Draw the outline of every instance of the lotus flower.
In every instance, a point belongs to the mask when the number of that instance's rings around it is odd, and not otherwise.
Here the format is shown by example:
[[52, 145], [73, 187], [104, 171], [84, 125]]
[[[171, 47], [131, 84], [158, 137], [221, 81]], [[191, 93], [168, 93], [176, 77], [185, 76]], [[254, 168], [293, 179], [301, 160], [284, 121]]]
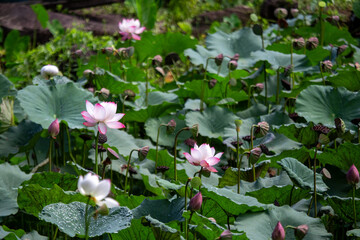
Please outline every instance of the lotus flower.
[[45, 79], [49, 79], [50, 77], [55, 76], [59, 74], [59, 70], [57, 66], [51, 65], [46, 65], [41, 68], [41, 76], [45, 78]]
[[285, 231], [283, 227], [280, 222], [281, 221], [279, 221], [273, 231], [272, 236], [272, 240], [284, 240], [285, 238]]
[[203, 201], [201, 192], [200, 192], [198, 193], [194, 196], [194, 197], [190, 199], [189, 206], [189, 210], [194, 211], [196, 211], [200, 209], [202, 204], [202, 200]]
[[122, 36], [122, 40], [130, 39], [139, 40], [141, 39], [139, 35], [137, 34], [141, 34], [145, 29], [145, 27], [141, 27], [140, 25], [140, 21], [137, 19], [123, 19], [122, 22], [119, 22], [119, 27], [120, 31], [119, 32]]
[[56, 137], [59, 133], [60, 129], [60, 127], [58, 119], [55, 119], [50, 125], [48, 129], [48, 132], [50, 136], [54, 139], [56, 139]]
[[353, 164], [348, 171], [346, 175], [347, 182], [350, 184], [355, 184], [359, 183], [360, 179], [359, 174], [359, 172], [354, 164]]
[[97, 205], [101, 206], [104, 204], [109, 208], [119, 206], [118, 202], [111, 198], [107, 198], [106, 196], [110, 193], [111, 184], [110, 180], [105, 180], [99, 181], [99, 177], [98, 176], [91, 173], [89, 173], [84, 176], [80, 176], [78, 182], [78, 189], [81, 194], [90, 197], [94, 200]]
[[106, 134], [107, 130], [107, 127], [115, 129], [125, 128], [125, 125], [118, 121], [126, 114], [120, 113], [116, 113], [117, 108], [117, 104], [113, 102], [106, 102], [98, 103], [94, 105], [88, 101], [86, 101], [86, 110], [81, 113], [86, 122], [82, 123], [89, 128], [98, 124], [98, 129], [101, 134]]
[[194, 148], [191, 149], [191, 155], [188, 153], [184, 153], [184, 154], [186, 158], [191, 164], [196, 166], [200, 166], [207, 170], [211, 172], [217, 172], [217, 170], [213, 167], [211, 166], [216, 165], [220, 160], [221, 155], [222, 156], [223, 152], [215, 154], [215, 150], [213, 146], [210, 148], [209, 144], [203, 144], [199, 147], [195, 142], [194, 147]]

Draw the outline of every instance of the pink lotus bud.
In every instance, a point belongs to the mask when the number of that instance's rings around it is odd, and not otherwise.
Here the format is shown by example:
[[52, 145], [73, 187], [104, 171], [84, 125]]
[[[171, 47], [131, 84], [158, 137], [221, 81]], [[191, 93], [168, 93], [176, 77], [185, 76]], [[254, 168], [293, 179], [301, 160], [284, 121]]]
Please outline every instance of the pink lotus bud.
[[217, 80], [215, 79], [211, 79], [208, 83], [208, 85], [209, 89], [210, 89], [214, 88], [217, 83]]
[[358, 170], [354, 164], [353, 164], [348, 171], [346, 175], [347, 182], [350, 184], [355, 184], [359, 183], [360, 177], [359, 179], [359, 174]]
[[311, 39], [310, 37], [306, 43], [306, 46], [307, 50], [312, 50], [316, 48], [317, 48], [317, 47], [319, 43], [319, 42], [318, 38], [315, 37], [311, 37]]
[[276, 10], [275, 8], [274, 15], [279, 19], [283, 19], [287, 17], [288, 13], [287, 9], [283, 8], [277, 8]]
[[252, 148], [254, 149], [250, 150], [249, 159], [252, 164], [255, 164], [257, 162], [261, 155], [262, 151], [260, 147], [255, 147], [257, 148]]
[[152, 64], [154, 67], [158, 66], [162, 66], [161, 65], [163, 61], [163, 59], [161, 55], [156, 55], [152, 60]]
[[226, 229], [227, 230], [224, 230], [221, 234], [219, 239], [222, 240], [231, 240], [232, 238], [232, 234], [230, 230]]
[[84, 77], [88, 77], [94, 75], [94, 72], [92, 70], [88, 69], [86, 70], [84, 70], [83, 75]]
[[272, 240], [284, 240], [285, 238], [285, 231], [283, 227], [280, 222], [281, 221], [279, 221], [273, 231], [272, 236]]
[[264, 88], [264, 84], [262, 83], [257, 83], [254, 88], [255, 92], [259, 94], [263, 91]]
[[46, 65], [41, 68], [41, 76], [45, 78], [45, 79], [49, 79], [51, 77], [55, 76], [59, 74], [59, 70], [57, 66], [51, 65]]
[[228, 67], [231, 71], [232, 71], [236, 69], [238, 65], [237, 62], [238, 61], [232, 60], [230, 62], [229, 60]]
[[223, 54], [220, 54], [216, 56], [215, 59], [215, 64], [218, 66], [220, 66], [222, 63], [224, 57]]
[[190, 200], [189, 205], [189, 210], [194, 211], [196, 211], [200, 209], [202, 204], [202, 200], [203, 201], [201, 192], [198, 193]]
[[48, 132], [50, 136], [54, 139], [56, 139], [56, 137], [59, 133], [60, 129], [60, 127], [58, 119], [55, 119], [50, 125], [48, 129]]
[[174, 133], [174, 132], [176, 128], [176, 122], [173, 118], [172, 120], [170, 120], [166, 126], [166, 127], [167, 134], [170, 134]]
[[299, 12], [299, 10], [295, 8], [292, 8], [290, 11], [292, 16], [295, 18], [298, 16]]
[[233, 57], [232, 56], [231, 60], [235, 60], [237, 62], [239, 59], [239, 54], [237, 53], [235, 53]]
[[331, 61], [330, 60], [326, 60], [326, 61], [321, 62], [321, 67], [323, 72], [331, 72], [332, 70], [333, 65]]
[[294, 39], [293, 42], [293, 47], [295, 50], [299, 50], [303, 48], [304, 48], [305, 44], [305, 42], [304, 38], [300, 37], [301, 38]]
[[297, 240], [301, 240], [305, 237], [307, 233], [309, 228], [308, 225], [304, 224], [305, 225], [299, 225], [299, 226], [295, 228], [295, 235]]
[[143, 147], [138, 150], [138, 157], [140, 161], [144, 160], [146, 157], [149, 151], [149, 147], [147, 146]]

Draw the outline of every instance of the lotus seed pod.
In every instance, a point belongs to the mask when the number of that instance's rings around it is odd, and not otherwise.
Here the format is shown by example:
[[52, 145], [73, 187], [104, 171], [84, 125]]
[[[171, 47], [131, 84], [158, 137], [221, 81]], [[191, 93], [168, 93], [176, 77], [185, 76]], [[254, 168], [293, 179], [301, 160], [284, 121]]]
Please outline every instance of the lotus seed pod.
[[215, 63], [218, 67], [219, 66], [222, 64], [224, 58], [223, 54], [220, 54], [216, 56], [215, 59]]
[[304, 48], [305, 44], [305, 42], [304, 38], [300, 37], [301, 38], [294, 39], [293, 42], [293, 47], [295, 50], [299, 50], [303, 48]]
[[242, 125], [243, 121], [241, 120], [235, 120], [236, 131], [239, 132], [240, 132], [240, 126]]
[[275, 8], [274, 15], [279, 19], [285, 19], [287, 17], [288, 13], [287, 9], [283, 8], [277, 8], [276, 10]]
[[202, 182], [201, 183], [201, 178], [199, 177], [195, 177], [193, 178], [192, 178], [190, 183], [193, 188], [199, 188], [197, 187], [201, 186]]
[[345, 123], [341, 118], [335, 118], [334, 123], [335, 121], [335, 126], [338, 133], [341, 134], [345, 133], [346, 128]]
[[254, 91], [258, 94], [260, 94], [264, 89], [264, 84], [262, 83], [257, 83], [256, 85], [255, 83]]
[[164, 173], [169, 170], [169, 167], [165, 166], [159, 166], [156, 168], [157, 172], [159, 172]]
[[229, 60], [228, 67], [231, 71], [232, 71], [236, 69], [238, 65], [237, 62], [238, 61], [232, 60], [230, 62]]
[[306, 235], [309, 229], [308, 225], [304, 224], [305, 225], [299, 225], [299, 226], [295, 228], [295, 234], [296, 240], [302, 240]]
[[359, 183], [360, 177], [359, 179], [359, 174], [358, 170], [354, 164], [353, 164], [348, 171], [346, 175], [347, 182], [350, 184], [354, 184], [352, 185]]
[[172, 134], [175, 130], [176, 126], [176, 122], [173, 118], [172, 120], [170, 120], [166, 126], [167, 135], [168, 134]]
[[344, 44], [344, 45], [339, 46], [337, 50], [337, 55], [339, 55], [343, 53], [344, 51], [345, 53], [345, 49], [346, 50], [348, 46]]
[[253, 22], [257, 22], [258, 20], [258, 16], [254, 13], [253, 12], [250, 16], [250, 18]]
[[214, 88], [217, 83], [217, 80], [215, 79], [211, 79], [208, 83], [208, 85], [209, 89], [210, 89]]
[[259, 122], [255, 128], [255, 133], [256, 137], [260, 138], [261, 137], [265, 136], [268, 133], [269, 129], [270, 128], [268, 123], [264, 121], [263, 122]]
[[232, 238], [232, 234], [230, 230], [226, 229], [227, 230], [224, 230], [221, 234], [219, 239], [222, 240], [231, 240]]
[[326, 7], [326, 3], [324, 1], [320, 1], [318, 4], [319, 7], [321, 8], [325, 8]]
[[162, 59], [161, 55], [156, 55], [152, 60], [152, 64], [154, 67], [161, 66], [161, 65], [163, 61], [163, 57]]
[[149, 147], [147, 146], [145, 146], [138, 150], [138, 157], [140, 161], [144, 160], [146, 157], [149, 151]]
[[255, 24], [252, 28], [254, 34], [260, 36], [263, 34], [263, 29], [261, 25], [259, 24]]
[[201, 192], [198, 193], [192, 198], [191, 199], [189, 202], [189, 210], [194, 211], [196, 211], [200, 209], [202, 204], [202, 200], [203, 201]]
[[48, 132], [50, 136], [54, 139], [56, 139], [56, 137], [59, 133], [60, 131], [60, 127], [58, 119], [55, 119], [50, 125], [48, 129]]
[[283, 227], [280, 222], [281, 221], [279, 221], [274, 229], [272, 233], [272, 240], [284, 240], [285, 238], [285, 231]]
[[299, 10], [295, 8], [292, 8], [290, 11], [292, 16], [295, 18], [299, 15]]
[[109, 148], [107, 148], [107, 154], [108, 158], [110, 158], [112, 160], [116, 160], [120, 158], [120, 157], [113, 149]]
[[98, 139], [98, 143], [101, 144], [103, 144], [107, 142], [107, 136], [104, 134], [99, 133]]
[[249, 161], [250, 159], [251, 164], [255, 164], [257, 162], [261, 155], [262, 151], [260, 147], [255, 147], [257, 148], [253, 148], [250, 152], [249, 157]]
[[51, 65], [46, 65], [41, 68], [41, 76], [45, 78], [45, 79], [49, 79], [51, 77], [55, 76], [59, 74], [59, 70], [57, 66]]
[[323, 72], [331, 72], [332, 70], [333, 65], [331, 61], [329, 60], [325, 60], [327, 61], [323, 61], [321, 64], [321, 67]]
[[306, 49], [308, 50], [312, 50], [316, 48], [317, 48], [317, 47], [319, 43], [319, 41], [317, 37], [312, 37], [308, 39], [306, 43]]

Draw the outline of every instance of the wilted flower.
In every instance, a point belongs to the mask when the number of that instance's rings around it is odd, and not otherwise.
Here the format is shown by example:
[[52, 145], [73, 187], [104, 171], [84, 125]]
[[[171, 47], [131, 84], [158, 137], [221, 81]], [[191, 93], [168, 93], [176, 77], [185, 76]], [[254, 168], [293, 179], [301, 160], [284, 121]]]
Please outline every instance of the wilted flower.
[[284, 70], [284, 77], [286, 77], [290, 76], [290, 75], [293, 71], [294, 66], [293, 65], [289, 65], [285, 67]]
[[100, 91], [101, 96], [105, 99], [107, 99], [109, 97], [110, 93], [110, 91], [108, 89], [104, 88], [103, 87]]
[[107, 136], [105, 134], [101, 134], [101, 132], [98, 137], [98, 142], [99, 144], [103, 144], [107, 142]]
[[111, 198], [107, 198], [106, 196], [110, 193], [111, 183], [108, 179], [100, 181], [98, 176], [91, 173], [89, 173], [85, 175], [85, 177], [81, 176], [79, 177], [78, 184], [78, 189], [81, 194], [85, 196], [91, 197], [92, 201], [93, 199], [97, 205], [102, 206], [104, 203], [109, 208], [120, 206], [118, 202]]
[[335, 118], [334, 123], [335, 121], [335, 126], [338, 133], [341, 134], [345, 133], [346, 128], [345, 123], [341, 118]]
[[101, 49], [102, 53], [107, 55], [110, 56], [114, 54], [115, 49], [112, 47], [106, 47]]
[[126, 114], [120, 113], [116, 113], [117, 108], [117, 104], [113, 102], [106, 102], [98, 103], [94, 105], [88, 101], [86, 101], [86, 109], [88, 110], [81, 113], [86, 122], [82, 123], [89, 128], [98, 124], [98, 129], [101, 134], [106, 134], [107, 130], [107, 127], [116, 129], [125, 128], [125, 125], [118, 121]]
[[249, 159], [252, 164], [256, 163], [260, 157], [262, 152], [261, 148], [260, 147], [256, 147], [256, 148], [251, 149], [249, 155]]
[[231, 71], [232, 71], [236, 69], [238, 65], [237, 62], [238, 61], [232, 60], [230, 62], [229, 60], [228, 67]]
[[359, 174], [358, 170], [354, 164], [353, 164], [348, 171], [346, 175], [347, 182], [350, 184], [355, 184], [359, 183]]
[[257, 83], [256, 85], [255, 83], [254, 91], [258, 94], [259, 94], [263, 91], [264, 87], [264, 84], [262, 83]]
[[141, 39], [139, 35], [140, 34], [145, 30], [145, 27], [141, 27], [140, 25], [140, 21], [137, 19], [123, 19], [122, 22], [119, 22], [119, 27], [120, 31], [119, 32], [122, 36], [122, 41], [129, 39], [139, 40]]
[[348, 46], [344, 44], [344, 45], [339, 46], [337, 50], [337, 55], [339, 55], [343, 53], [347, 48]]
[[304, 224], [305, 225], [299, 225], [299, 226], [295, 228], [295, 235], [297, 240], [299, 240], [303, 239], [306, 235], [309, 229], [308, 225]]
[[211, 79], [208, 83], [208, 85], [209, 89], [210, 89], [214, 88], [217, 83], [217, 80], [215, 79]]
[[321, 67], [323, 72], [331, 72], [332, 70], [333, 65], [331, 61], [330, 60], [326, 60], [326, 61], [321, 62]]
[[255, 128], [254, 133], [255, 131], [256, 137], [262, 137], [266, 135], [268, 133], [269, 129], [270, 128], [268, 123], [264, 121], [263, 122], [259, 122]]
[[174, 133], [174, 132], [176, 128], [176, 121], [173, 119], [171, 119], [166, 126], [166, 128], [167, 134], [171, 134]]
[[313, 37], [309, 38], [306, 42], [306, 47], [308, 50], [312, 50], [316, 48], [317, 48], [317, 47], [319, 43], [319, 41], [317, 37]]
[[216, 56], [215, 59], [215, 63], [218, 67], [219, 66], [221, 65], [224, 58], [223, 54], [220, 54]]
[[144, 160], [146, 157], [149, 151], [149, 147], [147, 146], [143, 147], [138, 150], [138, 157], [140, 161]]
[[304, 38], [300, 37], [301, 38], [294, 39], [293, 42], [293, 47], [295, 50], [299, 50], [303, 48], [304, 48], [305, 44], [305, 42]]
[[50, 77], [55, 76], [59, 74], [59, 70], [57, 66], [51, 65], [46, 65], [41, 68], [41, 76], [45, 78], [45, 79], [49, 79]]
[[295, 18], [298, 16], [299, 12], [299, 10], [295, 8], [292, 8], [290, 11], [292, 16]]
[[276, 10], [275, 8], [274, 15], [279, 19], [283, 19], [287, 17], [288, 13], [287, 9], [283, 8], [277, 8]]
[[200, 209], [202, 204], [202, 200], [203, 201], [201, 192], [198, 193], [192, 198], [191, 199], [189, 202], [189, 210], [194, 211], [196, 211]]
[[209, 144], [202, 144], [199, 148], [195, 142], [194, 148], [191, 149], [191, 155], [188, 153], [184, 153], [185, 156], [189, 163], [196, 166], [200, 166], [207, 170], [211, 172], [217, 172], [217, 170], [213, 167], [212, 166], [217, 164], [219, 162], [223, 152], [215, 154], [215, 150], [213, 146], [210, 148]]
[[50, 136], [54, 139], [56, 139], [56, 137], [59, 133], [60, 129], [60, 127], [58, 119], [55, 119], [50, 125], [48, 129], [48, 132]]
[[[242, 137], [243, 140], [249, 142], [251, 141], [251, 136], [249, 135]], [[253, 136], [253, 140], [257, 137]]]
[[267, 146], [263, 144], [261, 144], [259, 145], [262, 152], [263, 153], [266, 155], [272, 155], [272, 154], [269, 150]]
[[194, 124], [190, 129], [190, 131], [192, 134], [194, 138], [198, 136], [199, 129], [199, 125], [198, 124]]
[[233, 60], [237, 62], [239, 59], [239, 54], [237, 53], [235, 53], [233, 57], [232, 56], [230, 60]]
[[124, 97], [126, 97], [129, 101], [133, 101], [135, 98], [136, 94], [133, 90], [129, 89], [128, 89], [124, 91]]
[[272, 240], [284, 240], [285, 238], [285, 231], [283, 227], [280, 222], [281, 221], [279, 221], [273, 231], [272, 236]]
[[330, 131], [331, 130], [327, 127], [322, 125], [314, 125], [312, 129], [317, 132], [319, 133], [328, 134]]

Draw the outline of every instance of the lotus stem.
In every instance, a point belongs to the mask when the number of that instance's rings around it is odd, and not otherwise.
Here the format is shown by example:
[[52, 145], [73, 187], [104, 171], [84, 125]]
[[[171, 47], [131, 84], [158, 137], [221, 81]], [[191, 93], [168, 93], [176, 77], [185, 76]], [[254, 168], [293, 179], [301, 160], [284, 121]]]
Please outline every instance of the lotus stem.
[[186, 240], [188, 239], [188, 234], [189, 230], [188, 232], [189, 227], [188, 224], [192, 223], [191, 222], [191, 221], [194, 211], [191, 211], [189, 221], [187, 225], [186, 228]]
[[279, 104], [279, 99], [280, 85], [280, 76], [279, 67], [277, 70], [277, 83], [276, 98], [276, 104]]
[[204, 98], [205, 88], [205, 84], [207, 77], [207, 73], [208, 61], [213, 58], [209, 57], [211, 58], [207, 58], [206, 63], [204, 77], [201, 88], [200, 106], [200, 111], [201, 113], [204, 109]]
[[52, 170], [52, 150], [53, 140], [51, 137], [49, 145], [49, 172], [53, 171]]
[[356, 184], [353, 184], [353, 190], [352, 194], [353, 192], [352, 197], [353, 206], [354, 222], [354, 228], [357, 228], [356, 212], [356, 205], [355, 198]]
[[158, 128], [156, 143], [156, 151], [155, 166], [155, 174], [157, 174], [158, 158], [158, 146], [160, 131], [161, 126], [168, 126], [165, 124], [160, 124], [160, 126]]
[[289, 201], [289, 205], [291, 208], [292, 203], [292, 199], [293, 191], [295, 187], [295, 185], [293, 185], [290, 193]]
[[324, 78], [322, 69], [321, 62], [320, 63], [319, 67], [320, 65], [320, 72], [323, 83], [324, 87], [326, 85], [325, 82], [325, 78]]
[[268, 104], [267, 100], [268, 102], [267, 95], [268, 97], [267, 82], [267, 78], [266, 67], [266, 63], [264, 60], [264, 81], [265, 85], [264, 83], [265, 87], [265, 104], [268, 108]]
[[323, 9], [323, 7], [320, 7], [319, 10], [319, 14], [320, 30], [320, 42], [321, 46], [323, 46], [324, 40], [324, 33], [325, 29], [322, 17]]
[[177, 153], [177, 142], [179, 134], [183, 131], [191, 129], [189, 127], [185, 127], [178, 131], [175, 137], [174, 148], [173, 146], [174, 156], [174, 180], [177, 181], [177, 163], [176, 159]]
[[68, 148], [70, 157], [74, 163], [76, 163], [75, 159], [72, 154], [71, 147], [71, 143], [69, 129], [67, 125], [65, 124], [66, 131], [68, 140]]
[[314, 193], [313, 197], [314, 201], [314, 208], [315, 214], [314, 212], [315, 219], [317, 216], [317, 202], [316, 185], [316, 160], [317, 152], [318, 148], [316, 148], [314, 156], [313, 170], [314, 174], [313, 178], [314, 182]]
[[88, 240], [89, 236], [88, 237], [89, 225], [89, 221], [88, 212], [89, 204], [91, 197], [89, 196], [87, 200], [87, 201], [85, 209], [85, 239]]
[[250, 136], [251, 141], [250, 150], [253, 149], [253, 136], [254, 132], [253, 134], [254, 130], [254, 127], [258, 126], [256, 125], [252, 125], [251, 129]]
[[57, 235], [58, 231], [59, 228], [57, 226], [54, 234], [53, 239], [54, 240], [56, 240]]
[[254, 183], [256, 180], [256, 173], [255, 168], [255, 164], [256, 163], [252, 164], [253, 175]]
[[130, 165], [132, 153], [135, 151], [139, 151], [136, 149], [132, 149], [134, 150], [131, 150], [128, 161], [126, 172], [125, 180], [125, 184], [124, 188], [125, 194], [127, 193], [127, 189], [128, 177]]
[[82, 167], [85, 167], [86, 151], [86, 142], [85, 140], [83, 144], [82, 157]]
[[[291, 60], [291, 67], [293, 67], [293, 42], [290, 43]], [[293, 73], [292, 70], [290, 74], [291, 82], [292, 82], [291, 87], [294, 88], [295, 84], [294, 75], [293, 77]]]
[[148, 106], [148, 94], [149, 96], [148, 90], [149, 86], [148, 88], [148, 81], [149, 83], [148, 76], [148, 71], [149, 67], [146, 71], [145, 81], [146, 79], [145, 88], [146, 88], [145, 91], [146, 95], [145, 96], [145, 105]]
[[99, 136], [99, 132], [98, 130], [97, 135], [95, 141], [95, 174], [98, 175], [98, 146]]
[[241, 177], [240, 179], [241, 167], [242, 159], [244, 155], [242, 155], [240, 159], [239, 163], [237, 167], [238, 167], [238, 186], [237, 191], [239, 195], [240, 193], [240, 189]]

